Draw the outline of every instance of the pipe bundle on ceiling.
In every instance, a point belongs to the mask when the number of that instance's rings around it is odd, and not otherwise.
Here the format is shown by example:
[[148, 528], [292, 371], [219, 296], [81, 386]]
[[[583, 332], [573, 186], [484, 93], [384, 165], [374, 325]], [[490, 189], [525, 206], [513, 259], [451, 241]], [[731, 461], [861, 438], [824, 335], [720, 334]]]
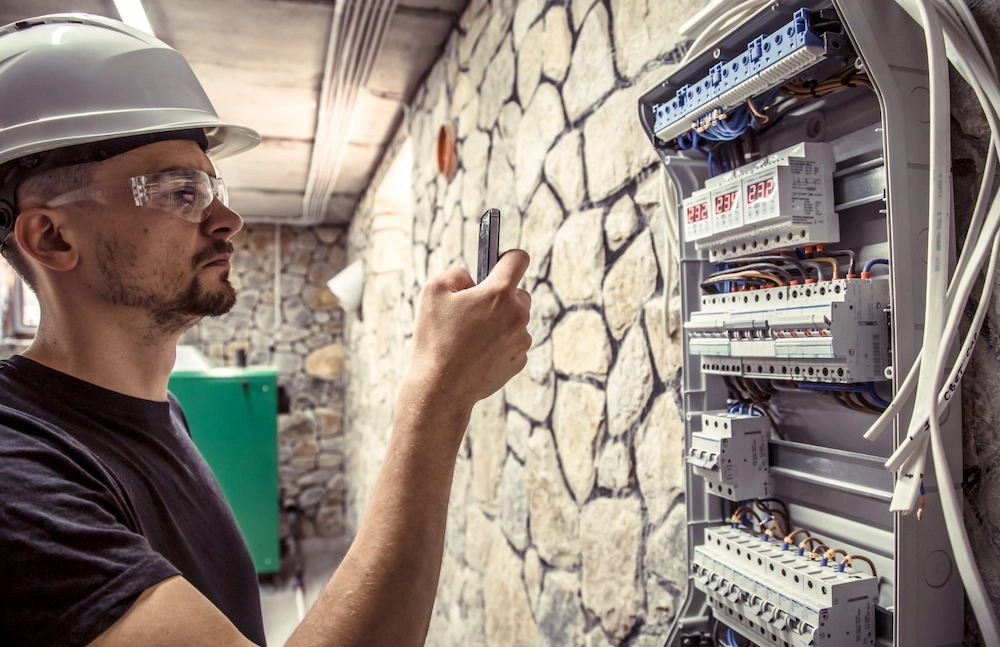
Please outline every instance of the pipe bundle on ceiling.
[[359, 91], [366, 86], [385, 37], [398, 0], [336, 0], [330, 33], [318, 108], [316, 131], [303, 200], [303, 224], [318, 223], [326, 218], [332, 192], [342, 167], [349, 143], [350, 131], [356, 110]]

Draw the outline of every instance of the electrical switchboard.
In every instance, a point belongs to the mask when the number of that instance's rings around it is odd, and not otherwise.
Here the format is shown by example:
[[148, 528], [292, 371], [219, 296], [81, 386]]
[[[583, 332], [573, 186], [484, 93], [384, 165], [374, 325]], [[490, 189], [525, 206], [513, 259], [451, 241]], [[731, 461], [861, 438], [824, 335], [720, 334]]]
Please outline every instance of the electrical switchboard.
[[[862, 0], [772, 0], [706, 40], [675, 71], [640, 97], [639, 118], [677, 191], [677, 202], [667, 210], [678, 233], [684, 353], [682, 393], [686, 425], [689, 587], [668, 642], [670, 646], [753, 644], [772, 647], [943, 646], [962, 642], [962, 582], [953, 569], [954, 556], [941, 514], [939, 486], [929, 468], [921, 474], [921, 516], [889, 511], [897, 481], [884, 464], [898, 446], [912, 407], [903, 403], [893, 434], [864, 434], [883, 415], [920, 352], [923, 321], [929, 152], [927, 115], [914, 100], [926, 97], [928, 78], [922, 29], [897, 3]], [[942, 420], [953, 474], [961, 474], [960, 411], [953, 406]]]

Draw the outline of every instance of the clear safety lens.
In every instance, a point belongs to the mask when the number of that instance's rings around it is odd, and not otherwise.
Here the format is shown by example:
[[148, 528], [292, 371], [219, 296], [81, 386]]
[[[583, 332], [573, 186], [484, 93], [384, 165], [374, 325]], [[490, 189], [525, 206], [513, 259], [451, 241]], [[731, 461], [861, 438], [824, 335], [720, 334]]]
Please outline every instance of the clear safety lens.
[[208, 218], [212, 202], [217, 199], [228, 207], [228, 192], [221, 178], [213, 177], [201, 170], [189, 169], [183, 169], [154, 174], [133, 177], [131, 181], [136, 205], [150, 207], [166, 211], [183, 219], [194, 222], [202, 222]]

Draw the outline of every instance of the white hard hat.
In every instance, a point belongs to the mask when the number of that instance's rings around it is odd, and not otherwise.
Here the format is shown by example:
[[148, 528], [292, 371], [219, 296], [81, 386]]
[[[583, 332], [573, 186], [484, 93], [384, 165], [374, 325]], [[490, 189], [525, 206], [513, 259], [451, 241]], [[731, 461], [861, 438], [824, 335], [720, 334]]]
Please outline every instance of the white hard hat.
[[10, 232], [16, 212], [13, 198], [16, 185], [30, 175], [67, 162], [46, 164], [41, 153], [102, 142], [120, 141], [119, 146], [102, 146], [98, 159], [154, 141], [175, 138], [194, 139], [216, 160], [250, 149], [260, 143], [260, 134], [246, 127], [221, 121], [187, 61], [175, 50], [154, 37], [113, 19], [83, 14], [56, 14], [20, 21], [0, 28], [0, 167], [14, 160], [27, 159], [23, 170], [0, 180], [0, 241]]

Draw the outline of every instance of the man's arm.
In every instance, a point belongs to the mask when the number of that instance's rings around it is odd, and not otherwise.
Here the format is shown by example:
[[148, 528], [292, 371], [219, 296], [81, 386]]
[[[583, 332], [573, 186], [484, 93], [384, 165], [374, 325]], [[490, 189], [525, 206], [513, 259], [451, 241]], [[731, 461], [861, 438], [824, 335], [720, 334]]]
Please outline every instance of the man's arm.
[[[442, 557], [448, 503], [457, 452], [475, 402], [495, 392], [524, 367], [531, 340], [526, 330], [531, 298], [516, 287], [528, 265], [527, 253], [515, 251], [504, 254], [487, 280], [477, 287], [465, 270], [453, 269], [435, 278], [423, 290], [414, 330], [413, 355], [398, 397], [393, 429], [383, 466], [364, 519], [351, 549], [307, 617], [289, 640], [287, 647], [423, 645], [432, 610]], [[215, 607], [182, 578], [174, 578], [146, 591], [130, 611], [95, 643], [93, 647], [201, 645], [246, 647], [250, 644]]]

